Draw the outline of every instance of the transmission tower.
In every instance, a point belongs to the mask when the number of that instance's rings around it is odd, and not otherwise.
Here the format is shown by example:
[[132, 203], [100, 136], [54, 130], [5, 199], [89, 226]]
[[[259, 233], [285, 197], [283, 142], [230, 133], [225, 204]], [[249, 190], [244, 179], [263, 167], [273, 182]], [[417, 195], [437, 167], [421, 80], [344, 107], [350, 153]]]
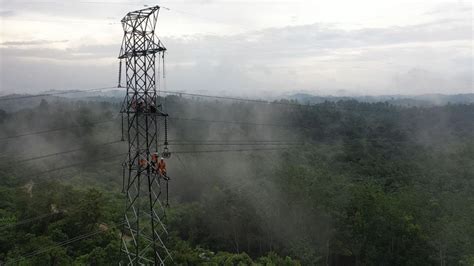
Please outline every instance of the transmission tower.
[[[126, 115], [126, 137], [128, 141], [128, 157], [124, 165], [124, 179], [123, 189], [126, 198], [125, 211], [122, 231], [120, 265], [136, 265], [147, 264], [162, 265], [173, 262], [171, 256], [164, 243], [167, 235], [167, 231], [164, 224], [165, 208], [161, 200], [166, 190], [166, 206], [167, 202], [168, 179], [154, 171], [153, 163], [161, 147], [167, 151], [167, 142], [165, 138], [165, 148], [158, 144], [159, 118], [166, 118], [167, 114], [163, 113], [158, 102], [155, 63], [156, 56], [163, 56], [166, 49], [157, 36], [155, 30], [160, 6], [156, 6], [130, 12], [121, 20], [124, 33], [119, 59], [125, 61], [126, 85], [126, 96], [121, 110], [122, 116]], [[170, 155], [166, 151], [164, 155]], [[119, 73], [119, 83], [121, 78]]]

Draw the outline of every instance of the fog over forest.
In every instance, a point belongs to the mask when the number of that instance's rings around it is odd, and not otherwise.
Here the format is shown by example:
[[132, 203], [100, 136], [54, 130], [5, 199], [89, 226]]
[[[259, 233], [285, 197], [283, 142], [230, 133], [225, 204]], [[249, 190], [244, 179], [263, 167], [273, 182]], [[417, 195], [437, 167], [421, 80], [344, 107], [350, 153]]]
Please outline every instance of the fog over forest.
[[[455, 104], [425, 107], [404, 107], [382, 103], [365, 103], [352, 100], [320, 103], [315, 105], [296, 105], [286, 100], [266, 104], [169, 96], [161, 100], [169, 116], [169, 139], [172, 156], [168, 161], [170, 206], [166, 217], [170, 232], [168, 241], [175, 263], [192, 265], [210, 262], [304, 265], [321, 264], [342, 265], [353, 264], [428, 265], [441, 263], [471, 265], [474, 234], [473, 217], [474, 104]], [[126, 143], [120, 141], [121, 135], [119, 110], [121, 102], [116, 98], [66, 99], [59, 97], [24, 99], [33, 107], [14, 111], [2, 110], [0, 115], [2, 158], [1, 173], [2, 207], [1, 260], [15, 262], [25, 256], [23, 261], [34, 264], [43, 264], [52, 261], [59, 264], [80, 263], [106, 264], [114, 259], [119, 245], [116, 235], [123, 211], [122, 190], [122, 162], [125, 158]], [[97, 226], [107, 227], [106, 231], [89, 239], [29, 257], [31, 252], [68, 239]], [[71, 153], [37, 159], [33, 158], [76, 149]], [[51, 215], [31, 222], [18, 223], [45, 214]], [[62, 129], [57, 131], [36, 134], [44, 129]], [[26, 131], [33, 134], [19, 137]], [[164, 137], [160, 132], [160, 144]]]

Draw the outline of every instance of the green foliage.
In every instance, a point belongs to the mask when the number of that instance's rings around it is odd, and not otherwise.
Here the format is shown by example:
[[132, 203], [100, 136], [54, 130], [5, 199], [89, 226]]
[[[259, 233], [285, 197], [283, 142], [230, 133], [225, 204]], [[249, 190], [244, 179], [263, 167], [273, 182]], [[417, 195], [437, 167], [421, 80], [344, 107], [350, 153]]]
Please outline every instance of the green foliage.
[[[166, 222], [170, 233], [166, 242], [177, 265], [419, 265], [474, 265], [474, 119], [474, 105], [452, 105], [424, 108], [402, 108], [383, 103], [360, 103], [355, 101], [325, 102], [310, 108], [295, 108], [283, 105], [270, 106], [254, 104], [192, 101], [178, 97], [168, 97], [167, 103], [168, 112], [190, 117], [205, 113], [209, 120], [253, 121], [290, 125], [289, 129], [255, 127], [243, 124], [217, 125], [203, 122], [173, 121], [170, 134], [176, 140], [230, 139], [283, 139], [305, 142], [304, 146], [276, 153], [247, 153], [240, 155], [173, 156], [169, 161], [171, 200]], [[115, 265], [120, 243], [120, 225], [123, 208], [123, 197], [120, 193], [122, 177], [119, 161], [104, 160], [36, 177], [42, 171], [86, 160], [90, 161], [121, 153], [126, 148], [118, 145], [96, 145], [116, 138], [120, 135], [118, 123], [93, 125], [93, 122], [110, 119], [120, 104], [100, 102], [47, 102], [38, 100], [38, 107], [11, 112], [0, 110], [0, 137], [52, 128], [72, 127], [59, 133], [46, 134], [12, 144], [0, 141], [0, 148], [6, 153], [0, 164], [0, 262], [23, 265]], [[58, 157], [18, 164], [16, 160], [81, 147], [78, 152]], [[99, 229], [101, 233], [74, 243], [58, 246], [62, 242]], [[41, 216], [45, 216], [25, 223], [19, 222]], [[186, 149], [201, 149], [190, 145]]]
[[253, 262], [251, 258], [246, 254], [245, 253], [237, 254], [231, 254], [227, 252], [218, 252], [213, 258], [211, 261], [211, 264], [230, 266], [237, 265], [235, 266], [251, 265]]
[[226, 252], [219, 252], [215, 253], [209, 250], [198, 247], [192, 248], [188, 242], [176, 238], [170, 242], [173, 253], [173, 260], [175, 264], [182, 265], [227, 265], [231, 266], [256, 265], [279, 265], [296, 266], [300, 265], [298, 261], [293, 260], [289, 257], [282, 258], [272, 251], [266, 256], [259, 257], [254, 261], [245, 253], [238, 254]]

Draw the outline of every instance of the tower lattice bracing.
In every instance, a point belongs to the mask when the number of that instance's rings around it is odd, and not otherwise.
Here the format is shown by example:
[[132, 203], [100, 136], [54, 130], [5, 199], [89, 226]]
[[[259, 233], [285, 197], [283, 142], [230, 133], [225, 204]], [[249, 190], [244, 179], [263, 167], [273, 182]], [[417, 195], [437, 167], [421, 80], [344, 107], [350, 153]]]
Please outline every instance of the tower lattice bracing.
[[157, 98], [157, 85], [155, 65], [155, 59], [163, 54], [166, 49], [157, 36], [155, 30], [160, 6], [156, 6], [128, 13], [121, 21], [124, 33], [119, 59], [125, 61], [126, 85], [127, 90], [122, 109], [122, 114], [126, 116], [126, 135], [128, 142], [128, 158], [125, 164], [124, 190], [126, 199], [124, 220], [122, 231], [120, 265], [133, 265], [146, 264], [163, 265], [173, 260], [164, 243], [167, 233], [164, 223], [165, 213], [165, 207], [161, 200], [164, 194], [164, 189], [167, 185], [167, 180], [156, 173], [153, 169], [153, 157], [162, 148], [158, 144], [159, 118], [166, 116], [162, 111]]

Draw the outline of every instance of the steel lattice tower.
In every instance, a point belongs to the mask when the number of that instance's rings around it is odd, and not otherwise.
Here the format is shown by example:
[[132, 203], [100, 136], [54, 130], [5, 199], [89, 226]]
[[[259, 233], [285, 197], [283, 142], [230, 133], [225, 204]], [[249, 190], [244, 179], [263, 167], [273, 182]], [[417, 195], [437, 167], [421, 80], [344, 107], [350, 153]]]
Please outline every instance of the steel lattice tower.
[[124, 190], [126, 198], [124, 221], [122, 232], [120, 264], [134, 265], [143, 264], [163, 265], [167, 262], [171, 262], [172, 258], [164, 243], [167, 233], [163, 220], [165, 216], [165, 210], [160, 198], [166, 180], [154, 173], [151, 166], [152, 154], [159, 150], [158, 140], [159, 118], [167, 115], [162, 112], [157, 98], [155, 60], [157, 56], [162, 56], [166, 49], [157, 36], [155, 30], [160, 6], [156, 6], [130, 12], [121, 20], [124, 34], [119, 60], [125, 60], [126, 86], [127, 93], [122, 108], [122, 114], [126, 114], [128, 149], [128, 162], [124, 164], [128, 174], [126, 179], [124, 176]]

